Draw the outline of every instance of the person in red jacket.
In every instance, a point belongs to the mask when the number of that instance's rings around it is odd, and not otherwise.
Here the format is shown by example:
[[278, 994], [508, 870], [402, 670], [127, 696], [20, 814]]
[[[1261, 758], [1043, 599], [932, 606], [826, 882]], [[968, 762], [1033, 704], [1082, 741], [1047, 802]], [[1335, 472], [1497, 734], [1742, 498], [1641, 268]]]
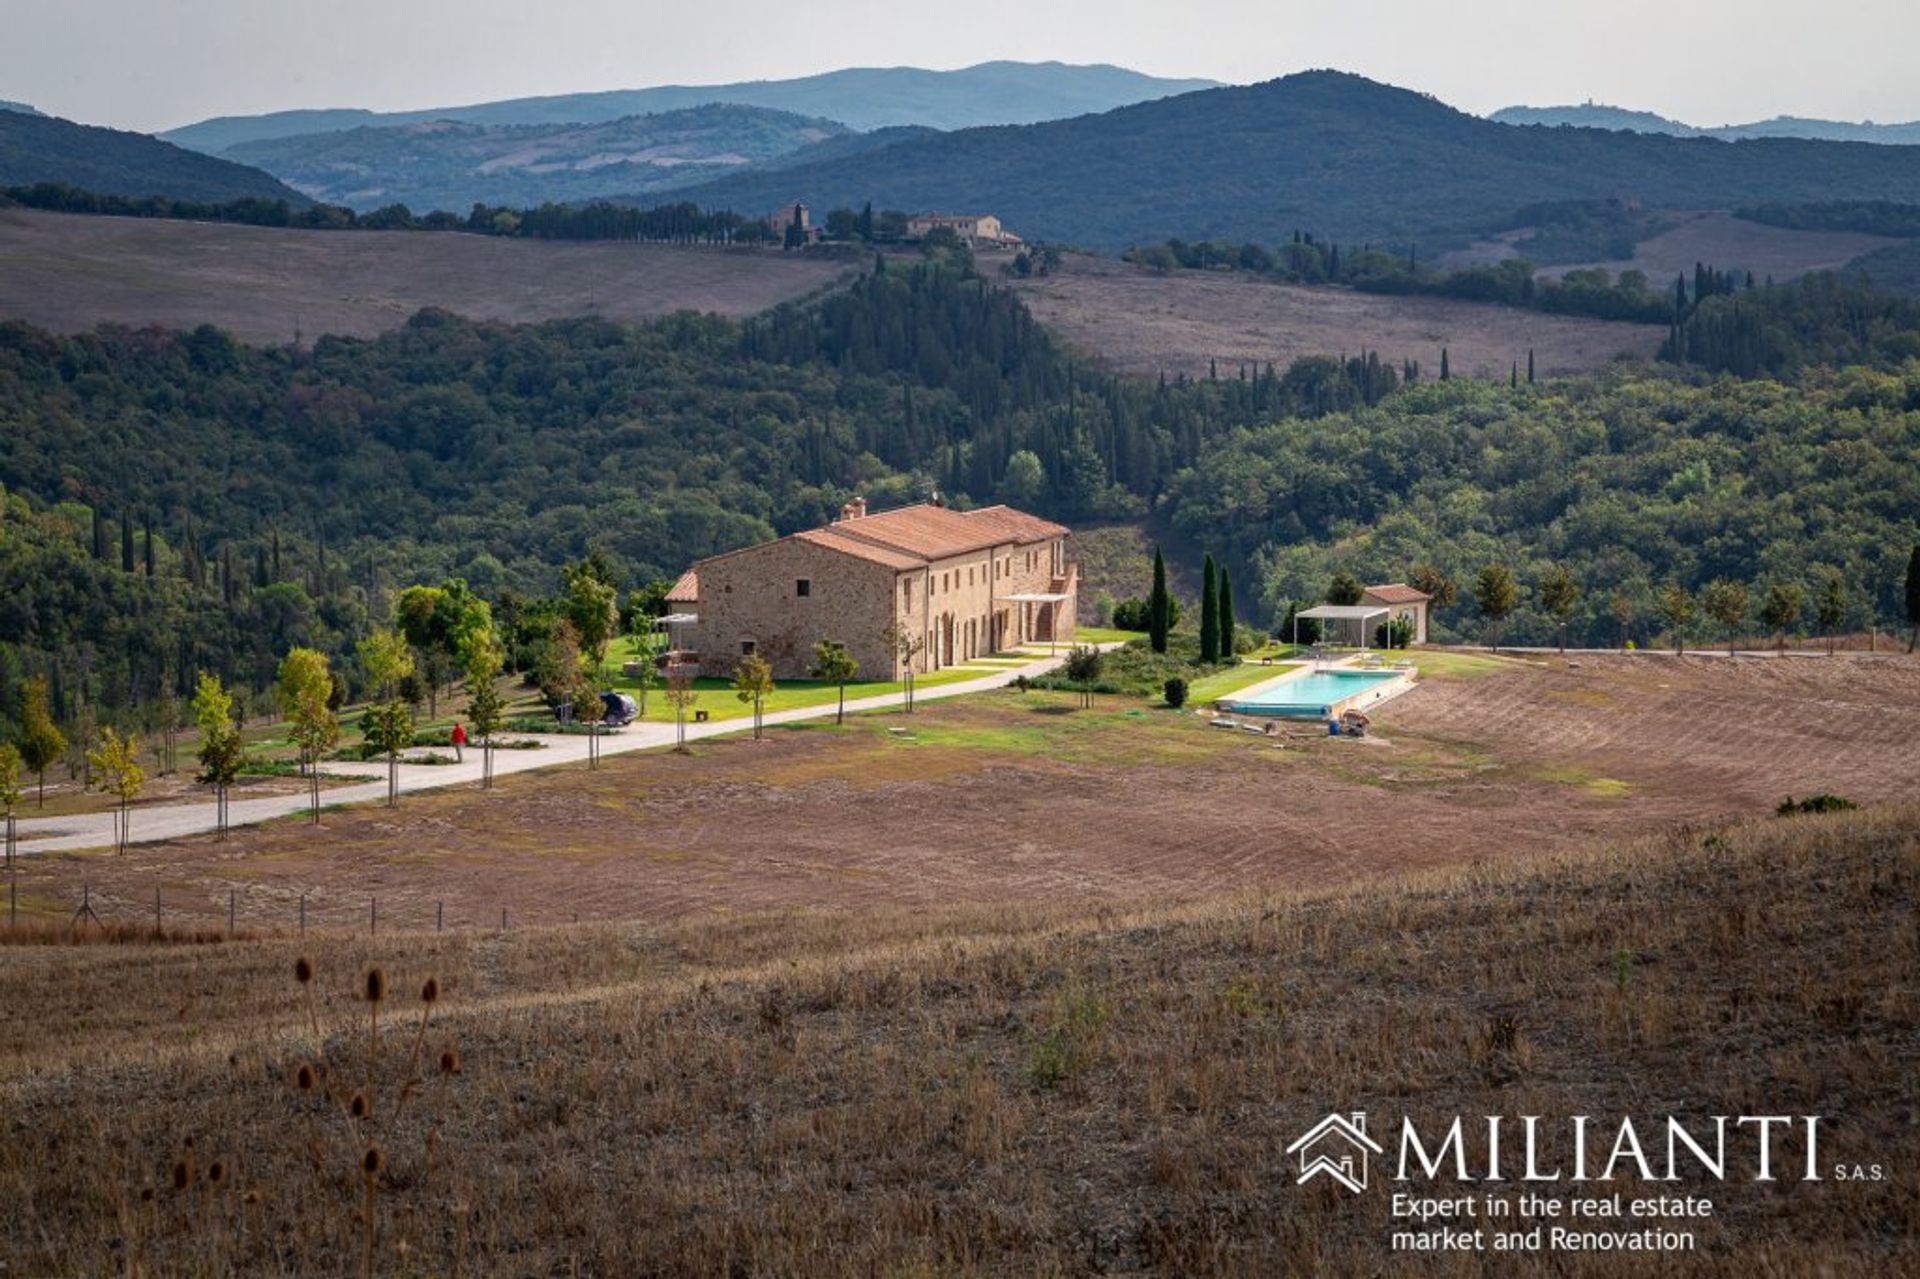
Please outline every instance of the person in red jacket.
[[464, 762], [463, 748], [467, 741], [467, 736], [462, 724], [457, 722], [453, 725], [450, 735], [450, 741], [456, 752], [456, 762]]

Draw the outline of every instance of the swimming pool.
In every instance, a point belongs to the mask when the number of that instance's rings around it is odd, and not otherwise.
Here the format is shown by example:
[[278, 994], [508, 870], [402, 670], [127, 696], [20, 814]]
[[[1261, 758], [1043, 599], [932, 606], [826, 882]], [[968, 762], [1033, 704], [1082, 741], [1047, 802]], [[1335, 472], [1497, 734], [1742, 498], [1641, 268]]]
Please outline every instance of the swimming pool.
[[1233, 698], [1221, 700], [1222, 709], [1241, 714], [1331, 718], [1345, 704], [1370, 693], [1383, 692], [1389, 683], [1406, 677], [1404, 671], [1329, 670], [1312, 672], [1284, 679]]

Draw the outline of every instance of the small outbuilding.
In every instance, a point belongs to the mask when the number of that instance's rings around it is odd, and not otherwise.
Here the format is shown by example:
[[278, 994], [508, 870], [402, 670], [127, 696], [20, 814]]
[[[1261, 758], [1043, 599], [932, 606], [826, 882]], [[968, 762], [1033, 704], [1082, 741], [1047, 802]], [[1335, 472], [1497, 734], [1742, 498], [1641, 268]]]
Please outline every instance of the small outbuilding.
[[1431, 596], [1405, 583], [1391, 583], [1365, 587], [1360, 603], [1367, 606], [1383, 606], [1388, 609], [1392, 620], [1409, 622], [1411, 628], [1411, 643], [1422, 644], [1428, 642], [1428, 618]]

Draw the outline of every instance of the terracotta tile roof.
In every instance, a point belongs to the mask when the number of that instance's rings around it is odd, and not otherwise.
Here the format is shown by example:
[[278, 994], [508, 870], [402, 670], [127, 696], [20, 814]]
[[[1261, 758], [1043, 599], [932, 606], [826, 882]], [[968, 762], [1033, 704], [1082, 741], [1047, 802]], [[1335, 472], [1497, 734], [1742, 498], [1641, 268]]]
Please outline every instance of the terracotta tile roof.
[[814, 545], [852, 555], [899, 570], [907, 570], [924, 567], [925, 558], [907, 554], [860, 539], [843, 535], [839, 531], [840, 525], [801, 531], [793, 536]]
[[1403, 583], [1392, 583], [1365, 587], [1364, 596], [1385, 604], [1411, 604], [1429, 601], [1432, 596]]
[[698, 598], [698, 579], [696, 570], [689, 570], [680, 576], [666, 596], [667, 602], [695, 602]]
[[[788, 540], [800, 540], [902, 571], [921, 568], [933, 561], [1003, 545], [1026, 544], [1066, 536], [1068, 528], [1003, 505], [965, 512], [925, 503], [848, 519], [790, 535]], [[677, 581], [668, 600], [695, 600], [698, 586], [696, 566]], [[752, 545], [705, 558], [701, 564], [759, 549]]]
[[1065, 528], [1003, 506], [966, 513], [931, 504], [918, 504], [842, 521], [827, 527], [835, 533], [930, 561], [984, 549], [1000, 544], [1037, 541], [1066, 534]]

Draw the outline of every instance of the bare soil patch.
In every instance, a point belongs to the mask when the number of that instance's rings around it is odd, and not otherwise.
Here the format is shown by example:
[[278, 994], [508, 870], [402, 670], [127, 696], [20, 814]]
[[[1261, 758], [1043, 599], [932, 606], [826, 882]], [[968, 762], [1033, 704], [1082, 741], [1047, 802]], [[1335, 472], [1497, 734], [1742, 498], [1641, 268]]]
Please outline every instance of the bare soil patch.
[[[1691, 275], [1696, 263], [1731, 271], [1752, 271], [1759, 280], [1769, 276], [1782, 281], [1815, 271], [1839, 269], [1861, 255], [1906, 241], [1862, 233], [1803, 230], [1775, 227], [1740, 219], [1725, 211], [1698, 211], [1676, 214], [1679, 224], [1636, 245], [1633, 258], [1544, 267], [1543, 273], [1555, 277], [1577, 269], [1603, 268], [1616, 274], [1630, 269], [1643, 271], [1655, 285], [1669, 284], [1677, 274]], [[1460, 265], [1515, 256], [1514, 235], [1488, 242], [1443, 259], [1443, 263]]]
[[1907, 658], [1677, 658], [1650, 655], [1502, 662], [1477, 678], [1436, 678], [1378, 712], [1378, 741], [1329, 741], [1309, 724], [1270, 740], [1117, 698], [1077, 712], [1071, 696], [1010, 692], [924, 705], [919, 712], [773, 730], [763, 744], [733, 738], [701, 744], [694, 755], [653, 754], [510, 778], [499, 789], [410, 795], [396, 811], [372, 806], [329, 814], [320, 833], [299, 821], [132, 849], [125, 854], [24, 857], [19, 890], [37, 913], [68, 915], [89, 883], [96, 907], [117, 917], [149, 917], [157, 890], [169, 919], [223, 918], [233, 891], [242, 927], [291, 928], [303, 893], [311, 926], [365, 929], [375, 896], [384, 928], [431, 927], [443, 902], [448, 927], [529, 924], [796, 908], [929, 908], [963, 902], [1178, 900], [1259, 886], [1282, 890], [1345, 884], [1447, 863], [1508, 860], [1525, 851], [1765, 814], [1785, 796], [1831, 791], [1867, 803], [1920, 791], [1920, 663]]
[[210, 322], [249, 342], [271, 343], [328, 333], [366, 337], [396, 327], [422, 307], [439, 306], [472, 318], [527, 322], [587, 314], [634, 322], [688, 309], [742, 317], [832, 284], [850, 267], [847, 260], [778, 251], [602, 242], [542, 242], [452, 233], [336, 232], [76, 215], [0, 209], [0, 318], [25, 320], [56, 332], [84, 331], [103, 323], [183, 329]]
[[1241, 362], [1284, 369], [1295, 357], [1376, 352], [1390, 364], [1416, 359], [1429, 377], [1437, 374], [1442, 346], [1448, 348], [1451, 371], [1464, 376], [1503, 377], [1533, 349], [1542, 376], [1590, 371], [1623, 354], [1651, 358], [1665, 336], [1665, 328], [1561, 316], [1441, 298], [1384, 296], [1339, 288], [1290, 285], [1229, 273], [1178, 271], [1162, 275], [1127, 263], [1069, 254], [1062, 269], [1049, 277], [1013, 282], [1029, 309], [1080, 348], [1121, 371], [1138, 375], [1205, 376], [1215, 360], [1223, 376], [1236, 375]]

